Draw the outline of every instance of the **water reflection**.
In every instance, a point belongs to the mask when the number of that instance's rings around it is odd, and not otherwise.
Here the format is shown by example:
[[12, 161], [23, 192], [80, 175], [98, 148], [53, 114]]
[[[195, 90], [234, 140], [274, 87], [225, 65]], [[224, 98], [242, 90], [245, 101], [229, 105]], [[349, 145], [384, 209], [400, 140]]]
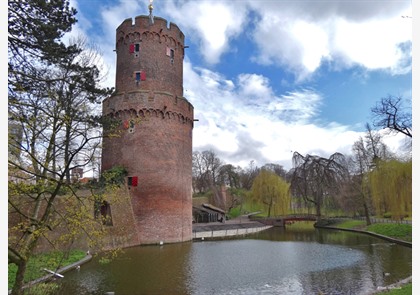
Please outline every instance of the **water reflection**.
[[[126, 249], [124, 254], [108, 264], [102, 265], [96, 260], [83, 266], [80, 271], [68, 273], [62, 281], [63, 286], [59, 294], [104, 294], [109, 291], [114, 291], [116, 295], [129, 294], [277, 294], [316, 294], [320, 292], [327, 294], [367, 294], [378, 287], [391, 283], [411, 275], [411, 249], [368, 236], [347, 232], [323, 230], [304, 230], [297, 231], [274, 228], [247, 237], [218, 241], [209, 241], [158, 246], [149, 246]], [[391, 276], [383, 277], [383, 272], [389, 272]]]

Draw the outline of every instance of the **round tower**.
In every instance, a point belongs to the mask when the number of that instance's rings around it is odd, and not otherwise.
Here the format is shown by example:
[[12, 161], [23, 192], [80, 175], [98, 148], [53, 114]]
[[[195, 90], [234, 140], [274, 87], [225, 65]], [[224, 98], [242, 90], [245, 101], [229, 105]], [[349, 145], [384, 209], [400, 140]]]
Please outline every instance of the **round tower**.
[[177, 25], [168, 22], [162, 18], [150, 16], [137, 16], [134, 20], [126, 18], [116, 30], [116, 89], [114, 94], [103, 101], [103, 115], [118, 119], [121, 124], [119, 128], [120, 133], [117, 137], [104, 138], [102, 156], [102, 171], [117, 165], [123, 165], [129, 172], [127, 181], [132, 207], [126, 210], [134, 215], [137, 244], [150, 244], [162, 242], [178, 242], [192, 240], [192, 148], [193, 106], [183, 96], [183, 77], [184, 35]]

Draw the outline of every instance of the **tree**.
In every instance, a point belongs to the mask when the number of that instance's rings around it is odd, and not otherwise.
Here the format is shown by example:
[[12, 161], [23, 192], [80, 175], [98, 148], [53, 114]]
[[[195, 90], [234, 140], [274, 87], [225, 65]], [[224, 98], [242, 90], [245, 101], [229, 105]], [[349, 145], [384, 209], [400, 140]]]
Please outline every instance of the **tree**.
[[367, 122], [366, 126], [365, 141], [366, 150], [365, 151], [367, 158], [368, 164], [370, 169], [375, 167], [377, 161], [391, 157], [391, 153], [385, 143], [383, 142], [381, 134], [372, 130], [371, 126]]
[[276, 210], [277, 214], [287, 214], [290, 206], [289, 184], [279, 176], [275, 173], [266, 169], [261, 169], [261, 170], [253, 182], [251, 191], [254, 202], [261, 203], [268, 207], [268, 211], [267, 216], [270, 217], [272, 210]]
[[78, 196], [74, 185], [71, 181], [71, 171], [88, 166], [99, 150], [102, 136], [100, 132], [101, 118], [92, 111], [103, 98], [109, 95], [111, 90], [99, 87], [100, 78], [99, 71], [92, 56], [86, 55], [80, 42], [67, 46], [60, 41], [64, 33], [70, 31], [71, 27], [76, 21], [75, 17], [76, 11], [69, 7], [69, 2], [64, 0], [44, 1], [30, 0], [28, 1], [9, 1], [9, 26], [8, 49], [9, 55], [8, 96], [9, 122], [21, 131], [21, 136], [9, 136], [9, 148], [19, 152], [9, 156], [9, 215], [17, 216], [20, 221], [13, 230], [14, 238], [9, 238], [9, 263], [15, 263], [18, 267], [12, 294], [21, 294], [26, 265], [40, 239], [47, 236], [47, 232], [53, 231], [58, 219], [69, 222], [71, 217], [57, 215], [56, 204], [62, 195], [71, 195], [69, 202], [79, 202], [81, 207], [89, 211]]
[[194, 190], [201, 193], [209, 190], [214, 188], [214, 186], [218, 183], [220, 170], [223, 164], [221, 160], [217, 156], [214, 151], [208, 150], [201, 152], [193, 152], [193, 182]]
[[239, 178], [238, 167], [236, 167], [231, 164], [225, 164], [220, 167], [219, 172], [219, 176], [218, 183], [225, 184], [229, 185], [229, 187], [234, 188], [238, 188], [240, 183], [239, 182]]
[[359, 140], [354, 143], [352, 148], [353, 154], [352, 160], [353, 168], [351, 179], [352, 186], [350, 187], [352, 192], [348, 191], [350, 195], [357, 199], [355, 201], [362, 204], [367, 225], [371, 224], [370, 217], [370, 211], [372, 200], [370, 186], [368, 178], [369, 172], [375, 169], [378, 162], [382, 160], [392, 158], [387, 146], [383, 143], [381, 134], [372, 130], [369, 124], [366, 124], [366, 132], [364, 138], [360, 137]]
[[396, 160], [390, 160], [386, 161], [379, 161], [376, 168], [368, 174], [371, 187], [373, 202], [375, 206], [377, 214], [381, 213], [390, 212], [393, 218], [399, 220], [403, 218], [407, 213], [411, 212], [412, 192], [412, 161], [403, 162]]
[[256, 178], [260, 171], [260, 168], [256, 166], [253, 160], [251, 160], [247, 168], [241, 170], [240, 175], [241, 187], [245, 189], [250, 190], [252, 187], [253, 182], [255, 178]]
[[390, 96], [381, 99], [371, 110], [374, 119], [373, 126], [383, 128], [397, 133], [401, 133], [411, 138], [412, 138], [412, 120], [411, 107], [410, 111], [404, 107], [402, 97], [396, 97], [389, 95]]
[[80, 49], [70, 46], [65, 46], [60, 40], [63, 35], [71, 30], [73, 24], [77, 22], [75, 16], [77, 12], [74, 8], [70, 8], [68, 0], [41, 1], [37, 0], [17, 0], [8, 2], [8, 49], [9, 59], [8, 63], [9, 85], [9, 91], [27, 91], [38, 88], [39, 84], [46, 81], [45, 76], [37, 75], [40, 63], [56, 63], [69, 54], [77, 53]]
[[286, 179], [287, 175], [287, 172], [282, 165], [271, 163], [267, 163], [260, 168], [265, 169], [272, 171], [284, 179]]
[[367, 225], [371, 225], [370, 214], [370, 195], [369, 188], [367, 184], [367, 172], [371, 169], [374, 156], [372, 157], [367, 149], [363, 137], [354, 143], [352, 148], [354, 157], [352, 158], [354, 167], [353, 176], [351, 180], [352, 185], [351, 187], [353, 192], [348, 195], [353, 195], [356, 200], [361, 202], [363, 207]]
[[332, 197], [340, 192], [340, 186], [346, 178], [348, 173], [345, 163], [345, 157], [339, 153], [335, 153], [328, 158], [310, 155], [303, 156], [297, 152], [294, 152], [293, 157], [293, 164], [291, 180], [291, 188], [293, 195], [302, 198], [306, 201], [315, 205], [317, 217], [318, 221], [321, 217], [321, 207], [325, 198], [329, 196]]

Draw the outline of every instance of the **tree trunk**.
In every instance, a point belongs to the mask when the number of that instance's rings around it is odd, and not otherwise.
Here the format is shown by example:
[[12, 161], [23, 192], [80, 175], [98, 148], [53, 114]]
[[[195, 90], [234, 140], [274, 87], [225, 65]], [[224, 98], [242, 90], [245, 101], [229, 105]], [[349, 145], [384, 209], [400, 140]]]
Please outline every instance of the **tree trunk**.
[[316, 215], [317, 221], [320, 221], [321, 219], [321, 207], [320, 202], [316, 202], [315, 204], [316, 210]]
[[366, 220], [366, 224], [367, 226], [371, 225], [371, 222], [369, 214], [368, 206], [367, 205], [365, 201], [363, 204], [363, 205], [365, 213]]
[[270, 201], [268, 209], [268, 216], [266, 217], [270, 217], [271, 215], [271, 209], [273, 202], [273, 198], [271, 198]]
[[12, 289], [12, 295], [22, 295], [23, 293], [24, 275], [26, 271], [27, 264], [27, 260], [21, 260], [19, 264], [18, 265], [17, 274], [16, 272], [15, 282]]

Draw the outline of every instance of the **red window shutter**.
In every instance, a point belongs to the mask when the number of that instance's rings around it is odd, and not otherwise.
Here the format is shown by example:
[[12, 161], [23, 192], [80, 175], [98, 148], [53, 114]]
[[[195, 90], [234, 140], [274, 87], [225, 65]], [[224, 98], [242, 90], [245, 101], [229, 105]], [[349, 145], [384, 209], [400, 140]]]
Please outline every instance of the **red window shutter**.
[[129, 52], [132, 53], [134, 53], [135, 45], [134, 44], [130, 44], [129, 48]]
[[138, 177], [137, 176], [133, 176], [132, 179], [132, 186], [137, 186], [138, 184]]
[[141, 81], [145, 81], [146, 79], [146, 73], [143, 71], [141, 71], [140, 74], [140, 79]]
[[168, 46], [166, 49], [166, 55], [169, 56], [171, 55], [171, 50]]

